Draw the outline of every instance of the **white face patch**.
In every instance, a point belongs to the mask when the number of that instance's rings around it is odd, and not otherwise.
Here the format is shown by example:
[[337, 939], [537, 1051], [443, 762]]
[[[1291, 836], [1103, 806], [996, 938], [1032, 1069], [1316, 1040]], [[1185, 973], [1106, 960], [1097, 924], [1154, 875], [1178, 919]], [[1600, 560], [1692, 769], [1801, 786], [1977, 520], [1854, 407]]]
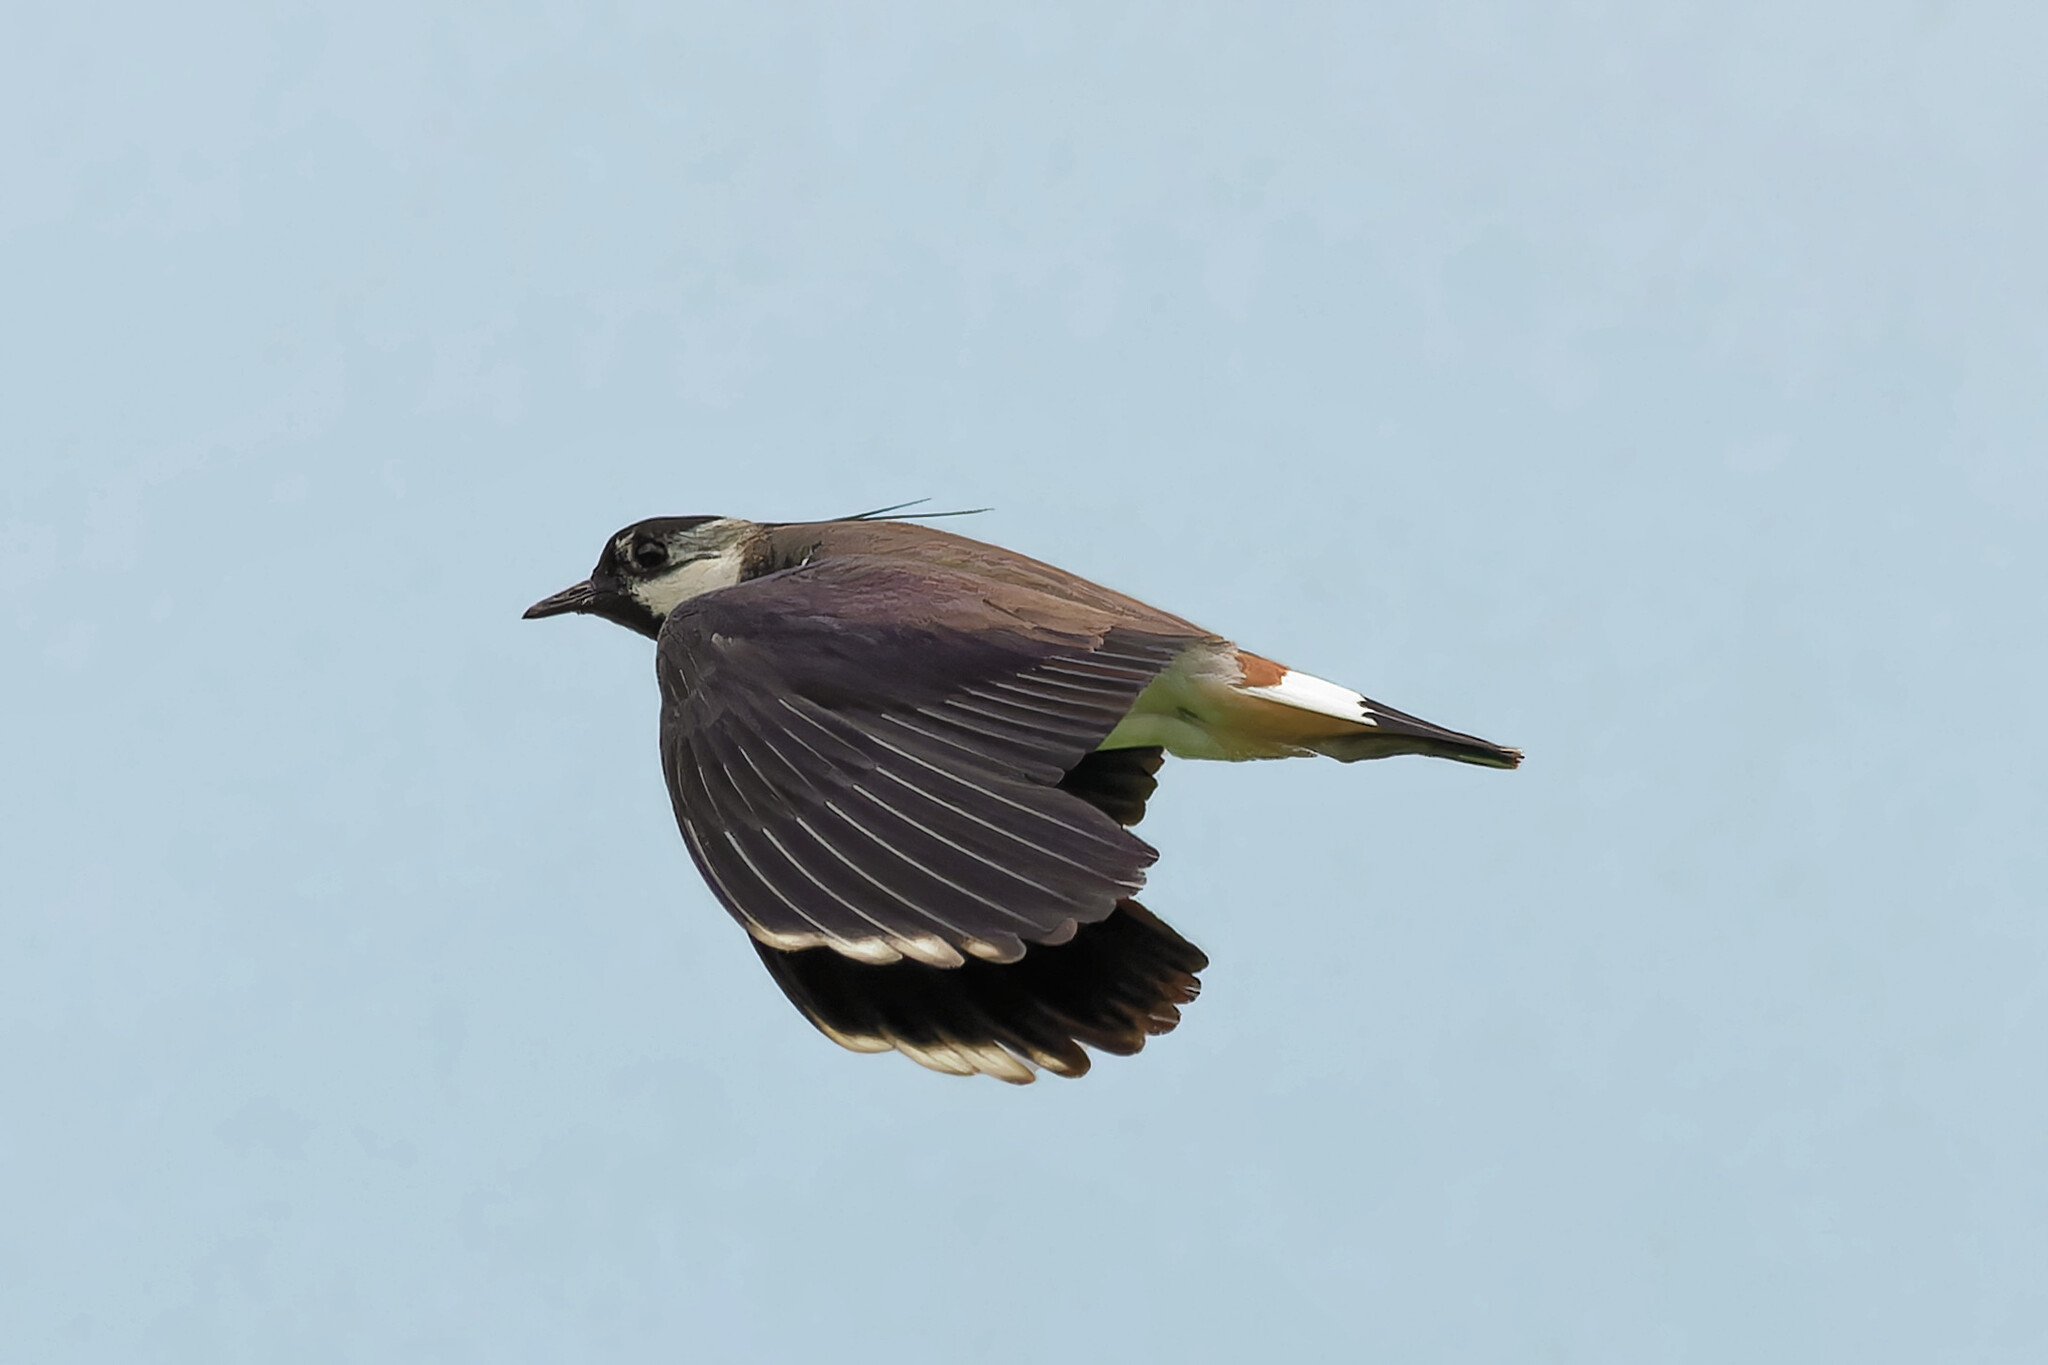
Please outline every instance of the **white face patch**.
[[654, 578], [633, 582], [627, 590], [634, 599], [659, 616], [665, 617], [681, 602], [706, 593], [734, 586], [740, 581], [743, 557], [742, 546], [735, 544], [715, 556], [687, 561]]

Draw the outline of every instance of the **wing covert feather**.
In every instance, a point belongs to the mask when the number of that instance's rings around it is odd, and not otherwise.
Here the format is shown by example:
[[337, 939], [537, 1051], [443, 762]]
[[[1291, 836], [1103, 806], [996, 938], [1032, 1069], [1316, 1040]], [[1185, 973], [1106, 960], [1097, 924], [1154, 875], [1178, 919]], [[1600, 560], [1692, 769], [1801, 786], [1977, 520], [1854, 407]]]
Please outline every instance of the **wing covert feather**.
[[1140, 691], [1198, 637], [1131, 631], [1107, 613], [1050, 599], [1025, 587], [883, 560], [835, 559], [802, 566], [689, 600], [673, 611], [659, 638], [663, 767], [684, 840], [717, 897], [762, 945], [790, 952], [822, 946], [871, 965], [909, 957], [934, 966], [959, 966], [964, 954], [1004, 963], [1107, 918], [1141, 886], [1155, 852], [1096, 805], [1059, 785], [1115, 727]]

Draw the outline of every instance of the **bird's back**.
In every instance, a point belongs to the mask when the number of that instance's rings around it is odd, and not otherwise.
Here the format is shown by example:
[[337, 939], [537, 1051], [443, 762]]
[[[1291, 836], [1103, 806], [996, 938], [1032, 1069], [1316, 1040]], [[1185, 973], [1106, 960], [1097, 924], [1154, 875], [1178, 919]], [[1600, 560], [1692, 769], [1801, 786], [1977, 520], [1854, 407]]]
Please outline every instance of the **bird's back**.
[[769, 543], [778, 565], [793, 565], [807, 558], [873, 557], [960, 573], [1023, 589], [1107, 614], [1123, 625], [1153, 633], [1218, 638], [1193, 623], [1067, 571], [1007, 549], [923, 525], [886, 521], [833, 521], [768, 525]]

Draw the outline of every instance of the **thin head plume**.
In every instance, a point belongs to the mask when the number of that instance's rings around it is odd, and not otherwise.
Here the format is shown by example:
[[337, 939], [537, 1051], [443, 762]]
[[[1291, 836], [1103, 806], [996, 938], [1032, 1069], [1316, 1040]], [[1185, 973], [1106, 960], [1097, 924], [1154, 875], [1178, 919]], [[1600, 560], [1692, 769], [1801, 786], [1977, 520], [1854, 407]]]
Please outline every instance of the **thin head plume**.
[[837, 522], [857, 522], [894, 517], [905, 520], [917, 520], [980, 514], [994, 509], [990, 508], [965, 509], [916, 513], [911, 513], [906, 516], [895, 517], [906, 509], [928, 503], [931, 498], [921, 498], [916, 500], [831, 519]]

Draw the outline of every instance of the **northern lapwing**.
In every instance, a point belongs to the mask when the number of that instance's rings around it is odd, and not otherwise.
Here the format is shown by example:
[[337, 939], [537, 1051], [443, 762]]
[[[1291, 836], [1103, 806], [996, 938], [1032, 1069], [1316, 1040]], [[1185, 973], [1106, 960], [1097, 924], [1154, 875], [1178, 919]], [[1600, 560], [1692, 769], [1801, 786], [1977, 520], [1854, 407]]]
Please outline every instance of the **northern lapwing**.
[[850, 1050], [897, 1051], [934, 1070], [1027, 1083], [1038, 1069], [1075, 1077], [1090, 1067], [1085, 1046], [1125, 1055], [1176, 1026], [1207, 957], [1134, 899], [1157, 852], [1128, 830], [1141, 819], [1164, 757], [1236, 760], [1324, 755], [1344, 762], [1416, 753], [1501, 769], [1519, 765], [1520, 751], [1438, 726], [1260, 656], [1188, 621], [1019, 553], [901, 519], [892, 508], [833, 521], [780, 524], [704, 516], [642, 520], [609, 539], [590, 578], [533, 605], [524, 615], [594, 614], [656, 640], [662, 765], [683, 841], [715, 896], [746, 930], [776, 983], [821, 1032]]

